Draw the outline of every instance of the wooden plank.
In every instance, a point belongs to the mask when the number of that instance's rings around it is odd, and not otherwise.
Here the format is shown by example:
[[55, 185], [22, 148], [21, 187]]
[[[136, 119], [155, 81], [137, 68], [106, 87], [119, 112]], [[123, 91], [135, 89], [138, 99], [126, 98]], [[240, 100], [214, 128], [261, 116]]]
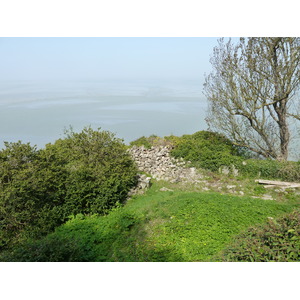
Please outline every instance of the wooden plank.
[[275, 188], [285, 189], [292, 188], [299, 188], [300, 186], [298, 185], [289, 185], [291, 186], [284, 185], [286, 186], [280, 185], [282, 186], [278, 185], [264, 185], [264, 188], [268, 189]]
[[300, 187], [300, 183], [288, 182], [279, 181], [263, 180], [259, 179], [254, 181], [257, 182], [260, 184], [268, 185], [276, 187], [289, 188], [293, 188]]

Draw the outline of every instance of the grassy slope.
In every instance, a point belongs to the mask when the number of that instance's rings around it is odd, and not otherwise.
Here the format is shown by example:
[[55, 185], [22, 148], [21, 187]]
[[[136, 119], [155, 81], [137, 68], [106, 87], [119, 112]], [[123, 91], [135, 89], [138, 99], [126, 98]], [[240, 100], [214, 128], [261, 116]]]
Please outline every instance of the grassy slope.
[[[140, 197], [131, 201], [124, 209], [133, 213], [136, 212], [143, 216], [139, 229], [145, 232], [139, 244], [144, 246], [147, 249], [152, 249], [149, 260], [176, 261], [208, 261], [230, 241], [231, 237], [249, 226], [266, 221], [267, 217], [272, 217], [291, 210], [295, 206], [290, 202], [281, 202], [269, 201], [247, 197], [240, 197], [228, 195], [221, 195], [218, 193], [201, 193], [184, 191], [162, 192], [158, 192], [159, 186], [154, 185], [145, 197]], [[141, 260], [145, 259], [141, 256]]]
[[72, 261], [214, 261], [214, 255], [224, 248], [231, 240], [233, 236], [251, 225], [264, 222], [270, 217], [274, 217], [290, 211], [298, 205], [295, 201], [272, 201], [229, 195], [223, 195], [212, 192], [197, 192], [178, 190], [163, 192], [158, 190], [167, 184], [163, 182], [156, 182], [145, 195], [133, 197], [125, 206], [114, 210], [105, 217], [97, 217], [77, 218], [58, 228], [55, 233], [49, 235], [44, 239], [18, 250], [14, 258], [8, 256], [7, 260]]

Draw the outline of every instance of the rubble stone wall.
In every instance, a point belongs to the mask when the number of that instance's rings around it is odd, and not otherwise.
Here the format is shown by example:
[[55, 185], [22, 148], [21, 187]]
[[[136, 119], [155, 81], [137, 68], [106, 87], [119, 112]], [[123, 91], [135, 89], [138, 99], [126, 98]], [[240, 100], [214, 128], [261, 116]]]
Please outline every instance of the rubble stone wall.
[[144, 172], [150, 175], [155, 179], [159, 180], [163, 180], [172, 182], [187, 181], [191, 181], [196, 182], [203, 177], [195, 168], [191, 167], [187, 167], [187, 163], [182, 159], [176, 159], [170, 156], [170, 148], [167, 146], [152, 147], [148, 149], [143, 146], [140, 147], [134, 146], [128, 150], [132, 156], [136, 163], [140, 171]]

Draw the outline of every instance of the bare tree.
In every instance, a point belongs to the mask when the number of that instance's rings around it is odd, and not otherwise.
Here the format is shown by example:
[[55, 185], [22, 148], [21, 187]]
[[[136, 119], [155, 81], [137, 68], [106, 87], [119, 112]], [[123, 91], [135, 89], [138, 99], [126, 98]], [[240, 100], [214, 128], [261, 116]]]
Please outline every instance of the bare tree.
[[271, 37], [267, 38], [259, 37], [257, 38], [240, 38], [238, 43], [233, 43], [230, 38], [226, 43], [223, 38], [218, 41], [218, 46], [214, 48], [211, 60], [213, 71], [205, 78], [204, 91], [209, 103], [209, 108], [207, 121], [211, 129], [222, 133], [233, 141], [236, 145], [245, 147], [265, 157], [280, 160], [287, 160], [292, 133], [290, 129], [291, 120], [300, 120], [299, 106], [296, 96], [300, 86], [300, 38]]

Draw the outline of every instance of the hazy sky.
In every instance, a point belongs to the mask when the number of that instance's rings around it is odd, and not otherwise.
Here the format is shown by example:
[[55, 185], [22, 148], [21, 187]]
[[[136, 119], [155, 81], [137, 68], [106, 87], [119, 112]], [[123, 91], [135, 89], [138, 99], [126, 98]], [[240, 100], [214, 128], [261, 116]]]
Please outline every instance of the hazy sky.
[[61, 80], [76, 79], [174, 79], [182, 79], [203, 80], [204, 72], [208, 73], [210, 69], [209, 57], [217, 43], [217, 38], [197, 37], [168, 38], [164, 37], [153, 38], [149, 37], [143, 38], [115, 38], [90, 38], [86, 37], [80, 38], [30, 38], [22, 37], [20, 38], [0, 38], [0, 80], [41, 80], [57, 79]]

